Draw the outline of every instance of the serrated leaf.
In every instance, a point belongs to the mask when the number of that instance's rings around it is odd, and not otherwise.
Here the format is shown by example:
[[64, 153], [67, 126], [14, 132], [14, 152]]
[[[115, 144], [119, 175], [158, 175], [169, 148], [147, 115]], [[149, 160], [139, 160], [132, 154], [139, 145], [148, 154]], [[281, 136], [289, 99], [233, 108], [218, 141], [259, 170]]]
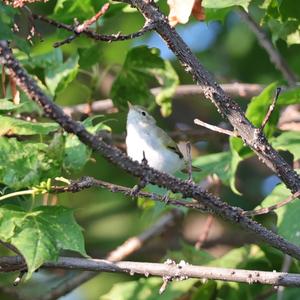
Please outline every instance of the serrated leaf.
[[[26, 187], [31, 187], [38, 184], [46, 179], [55, 177], [60, 175], [62, 157], [57, 156], [53, 157], [51, 152], [54, 149], [43, 143], [23, 142], [18, 141], [14, 138], [0, 137], [0, 182], [13, 189], [20, 189]], [[61, 145], [57, 145], [57, 147], [61, 147]]]
[[294, 161], [297, 161], [300, 157], [300, 132], [296, 132], [292, 131], [294, 132], [284, 132], [277, 137], [273, 139], [272, 139], [271, 143], [273, 147], [277, 150], [289, 151], [289, 152], [293, 154], [294, 158]]
[[1, 125], [0, 130], [0, 136], [2, 136], [6, 134], [13, 135], [33, 135], [40, 134], [45, 135], [58, 129], [59, 125], [56, 123], [35, 123], [18, 119], [10, 117], [2, 116], [0, 116], [0, 121]]
[[38, 268], [46, 261], [56, 261], [61, 250], [70, 250], [78, 252], [86, 257], [84, 245], [84, 241], [80, 226], [76, 222], [71, 209], [60, 206], [46, 206], [38, 207], [29, 212], [21, 210], [17, 207], [9, 206], [2, 206], [0, 209], [0, 239], [11, 244], [17, 248], [25, 259], [28, 268], [27, 279], [31, 276], [34, 271]]
[[128, 53], [121, 71], [113, 84], [111, 91], [111, 96], [115, 105], [123, 109], [127, 108], [127, 101], [147, 107], [153, 106], [154, 98], [149, 89], [149, 83], [157, 81], [161, 86], [161, 92], [156, 97], [156, 102], [161, 106], [161, 110], [164, 116], [171, 114], [171, 97], [175, 91], [179, 81], [176, 73], [170, 63], [160, 58], [158, 49], [154, 48], [149, 48], [145, 46], [142, 46], [131, 49]]
[[[277, 228], [278, 226], [278, 234], [281, 235], [291, 242], [297, 245], [300, 245], [300, 225], [299, 221], [300, 207], [300, 200], [298, 197], [288, 204], [276, 210], [278, 217]], [[285, 199], [291, 195], [291, 192], [282, 184], [280, 184], [274, 188], [271, 194], [266, 197], [261, 204], [262, 207], [268, 207], [276, 204]]]
[[45, 81], [48, 88], [52, 95], [55, 95], [67, 87], [68, 84], [73, 80], [74, 80], [78, 72], [79, 67], [78, 62], [79, 57], [76, 55], [77, 56], [72, 56], [68, 58], [68, 59], [65, 63], [53, 66], [46, 69], [45, 74]]

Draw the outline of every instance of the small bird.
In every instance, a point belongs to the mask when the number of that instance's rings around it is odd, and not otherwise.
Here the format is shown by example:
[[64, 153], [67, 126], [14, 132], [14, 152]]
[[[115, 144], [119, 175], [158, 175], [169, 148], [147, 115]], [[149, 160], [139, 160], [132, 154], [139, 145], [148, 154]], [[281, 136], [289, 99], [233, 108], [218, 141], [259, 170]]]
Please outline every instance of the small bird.
[[142, 106], [132, 105], [128, 102], [129, 110], [127, 117], [127, 138], [126, 136], [127, 153], [129, 157], [140, 162], [145, 158], [149, 166], [155, 169], [169, 174], [173, 174], [180, 170], [187, 169], [187, 161], [185, 160], [183, 155], [174, 141], [165, 131], [156, 125], [156, 121]]

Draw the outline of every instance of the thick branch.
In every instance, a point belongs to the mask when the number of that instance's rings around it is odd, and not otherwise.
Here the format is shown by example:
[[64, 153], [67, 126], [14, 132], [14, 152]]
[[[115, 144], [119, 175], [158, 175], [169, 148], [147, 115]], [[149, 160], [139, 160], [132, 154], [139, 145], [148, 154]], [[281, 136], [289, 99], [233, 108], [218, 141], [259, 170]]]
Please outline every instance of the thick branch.
[[196, 57], [191, 51], [176, 31], [170, 26], [166, 17], [159, 11], [157, 7], [145, 0], [131, 0], [132, 5], [138, 9], [142, 13], [146, 20], [153, 22], [157, 31], [177, 57], [187, 72], [191, 74], [196, 82], [204, 87], [204, 95], [215, 104], [221, 114], [227, 118], [237, 133], [243, 140], [271, 170], [273, 170], [292, 192], [297, 192], [300, 188], [300, 177], [287, 163], [271, 146], [266, 139], [263, 133], [259, 129], [254, 127], [245, 116], [238, 104], [231, 99], [218, 84], [210, 73], [201, 65]]
[[262, 28], [258, 26], [258, 25], [248, 13], [242, 9], [239, 9], [239, 14], [241, 17], [253, 32], [256, 36], [260, 44], [266, 51], [269, 55], [271, 62], [273, 62], [276, 68], [281, 72], [283, 76], [290, 86], [295, 85], [297, 81], [297, 77], [289, 67], [287, 63], [274, 46]]
[[[262, 240], [285, 253], [294, 257], [300, 260], [300, 247], [291, 243], [247, 217], [242, 215], [243, 209], [232, 207], [222, 201], [217, 197], [202, 189], [197, 185], [191, 182], [178, 179], [165, 173], [160, 172], [130, 159], [121, 151], [115, 147], [107, 144], [100, 138], [88, 132], [81, 123], [73, 121], [70, 117], [63, 113], [62, 109], [49, 99], [38, 86], [36, 83], [19, 64], [19, 63], [13, 56], [8, 46], [6, 41], [0, 41], [0, 63], [4, 64], [9, 72], [15, 79], [17, 83], [28, 95], [32, 99], [42, 107], [46, 116], [58, 122], [64, 130], [74, 134], [85, 144], [102, 154], [105, 158], [129, 173], [140, 178], [146, 178], [149, 183], [164, 187], [175, 193], [180, 193], [185, 197], [194, 198], [213, 211], [227, 220], [239, 224], [244, 228], [253, 232]], [[288, 170], [294, 181], [297, 187], [299, 178], [294, 171], [289, 168]], [[283, 161], [285, 169], [287, 164]], [[278, 154], [274, 150], [277, 159]], [[289, 180], [287, 185], [290, 185]]]
[[[201, 266], [190, 265], [182, 261], [178, 264], [172, 261], [161, 264], [161, 263], [134, 262], [132, 261], [122, 261], [114, 263], [107, 260], [95, 259], [89, 259], [66, 257], [60, 257], [57, 262], [47, 262], [43, 264], [42, 268], [58, 268], [76, 270], [85, 270], [99, 272], [126, 273], [131, 275], [136, 274], [144, 276], [155, 276], [164, 277], [168, 276], [172, 280], [185, 280], [190, 278], [209, 279], [226, 281], [243, 282], [251, 284], [256, 283], [280, 286], [300, 286], [300, 274], [291, 274], [283, 272], [270, 272], [253, 270], [233, 269], [220, 268]], [[23, 263], [21, 256], [8, 257], [0, 257], [0, 272], [5, 272], [5, 267], [9, 265], [16, 268]]]

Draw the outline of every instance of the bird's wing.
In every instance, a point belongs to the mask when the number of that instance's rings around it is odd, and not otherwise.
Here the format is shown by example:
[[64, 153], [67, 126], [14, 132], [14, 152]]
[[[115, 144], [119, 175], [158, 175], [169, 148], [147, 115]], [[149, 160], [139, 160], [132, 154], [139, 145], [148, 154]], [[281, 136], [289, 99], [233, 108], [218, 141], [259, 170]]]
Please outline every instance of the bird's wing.
[[179, 158], [183, 159], [184, 157], [182, 153], [179, 149], [178, 146], [172, 138], [162, 129], [158, 127], [157, 128], [157, 134], [160, 138], [161, 136], [162, 143], [168, 148], [176, 153], [179, 157]]

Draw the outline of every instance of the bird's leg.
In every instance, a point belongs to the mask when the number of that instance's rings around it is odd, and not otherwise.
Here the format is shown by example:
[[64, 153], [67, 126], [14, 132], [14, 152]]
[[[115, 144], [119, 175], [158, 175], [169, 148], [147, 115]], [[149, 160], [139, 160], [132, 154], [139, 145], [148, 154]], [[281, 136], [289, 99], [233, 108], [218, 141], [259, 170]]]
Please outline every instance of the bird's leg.
[[[138, 184], [133, 187], [130, 192], [130, 196], [135, 198], [143, 188], [147, 185], [148, 181], [145, 177], [143, 178], [141, 178]], [[143, 150], [143, 158], [141, 162], [143, 166], [148, 166], [148, 162], [145, 156], [145, 152]]]
[[186, 143], [187, 157], [187, 162], [188, 176], [188, 180], [189, 182], [193, 182], [192, 173], [192, 161], [191, 150], [191, 146], [190, 142], [188, 142]]

